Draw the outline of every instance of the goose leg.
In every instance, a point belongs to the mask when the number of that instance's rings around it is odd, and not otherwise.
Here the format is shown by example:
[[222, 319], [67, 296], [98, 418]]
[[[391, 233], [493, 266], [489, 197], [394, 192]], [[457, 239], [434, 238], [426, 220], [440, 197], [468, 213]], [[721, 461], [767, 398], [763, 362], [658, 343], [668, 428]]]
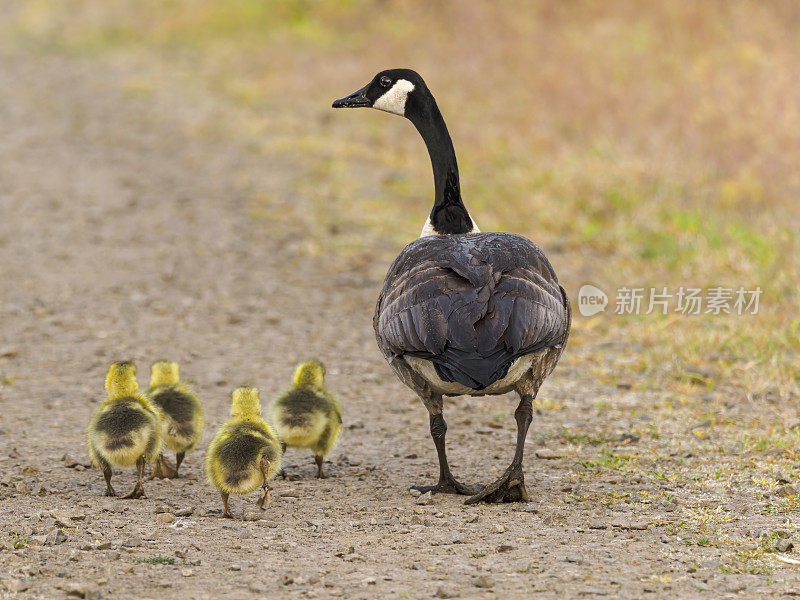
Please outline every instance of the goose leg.
[[490, 502], [528, 502], [529, 498], [525, 487], [522, 466], [524, 447], [528, 429], [532, 421], [533, 411], [532, 407], [533, 395], [523, 394], [515, 413], [515, 419], [517, 423], [517, 438], [515, 454], [511, 464], [497, 481], [487, 486], [478, 493], [466, 500], [464, 504], [473, 504], [481, 501]]
[[137, 461], [136, 466], [137, 464], [138, 477], [137, 482], [131, 492], [122, 498], [129, 499], [146, 498], [142, 482], [144, 477], [145, 459], [142, 455]]
[[469, 495], [476, 493], [479, 488], [462, 484], [454, 478], [450, 470], [446, 454], [445, 440], [447, 425], [441, 412], [437, 414], [430, 414], [430, 430], [437, 452], [440, 470], [439, 481], [434, 485], [428, 486], [418, 485], [412, 486], [412, 489], [418, 490], [424, 493], [428, 492], [437, 493], [445, 493]]

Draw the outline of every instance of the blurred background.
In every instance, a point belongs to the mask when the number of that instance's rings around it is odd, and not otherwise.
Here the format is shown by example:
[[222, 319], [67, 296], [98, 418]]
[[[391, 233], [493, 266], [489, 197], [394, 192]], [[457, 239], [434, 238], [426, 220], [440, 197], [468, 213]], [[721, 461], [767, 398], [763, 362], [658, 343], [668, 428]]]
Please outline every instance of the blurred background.
[[798, 300], [800, 205], [800, 35], [800, 13], [795, 2], [526, 2], [522, 3], [366, 0], [184, 0], [127, 2], [119, 0], [28, 1], [3, 3], [3, 43], [34, 55], [70, 55], [122, 65], [124, 93], [159, 109], [165, 96], [183, 96], [169, 110], [186, 110], [186, 134], [236, 143], [258, 158], [267, 174], [256, 179], [230, 165], [250, 216], [285, 254], [286, 265], [319, 260], [330, 273], [355, 272], [377, 287], [391, 258], [419, 232], [432, 202], [432, 179], [425, 147], [410, 124], [373, 111], [331, 111], [329, 102], [360, 87], [382, 68], [412, 67], [424, 75], [447, 120], [458, 154], [465, 203], [483, 230], [513, 230], [531, 238], [546, 251], [574, 303], [579, 286], [590, 282], [611, 293], [621, 286], [762, 288], [759, 315], [615, 315], [610, 311], [590, 319], [576, 315], [567, 361], [603, 382], [634, 387], [665, 387], [684, 399], [711, 391], [723, 381], [748, 398], [796, 398], [799, 377], [800, 319]]
[[[800, 468], [800, 287], [800, 8], [795, 0], [523, 2], [408, 0], [1, 0], [0, 5], [0, 501], [0, 534], [42, 530], [46, 509], [83, 507], [89, 529], [70, 531], [68, 545], [17, 548], [7, 561], [33, 594], [61, 583], [64, 571], [83, 582], [102, 578], [105, 597], [141, 597], [142, 584], [166, 597], [203, 598], [219, 587], [216, 574], [260, 556], [271, 566], [257, 575], [279, 596], [306, 597], [295, 572], [333, 579], [347, 598], [458, 596], [531, 597], [533, 585], [551, 589], [553, 597], [644, 595], [695, 597], [700, 593], [797, 594], [799, 571], [773, 555], [797, 548]], [[441, 107], [457, 151], [464, 201], [481, 229], [518, 231], [543, 247], [573, 303], [573, 331], [558, 368], [542, 387], [525, 457], [534, 504], [525, 516], [515, 507], [484, 507], [486, 518], [465, 520], [452, 498], [410, 507], [406, 487], [436, 477], [426, 411], [390, 371], [375, 345], [371, 314], [388, 265], [418, 235], [434, 200], [431, 167], [424, 144], [410, 122], [374, 110], [332, 111], [330, 102], [360, 88], [382, 69], [407, 66], [421, 72]], [[317, 356], [328, 365], [326, 380], [345, 404], [345, 436], [326, 467], [334, 477], [316, 482], [307, 456], [287, 455], [300, 481], [279, 481], [269, 516], [278, 527], [230, 546], [217, 542], [228, 535], [212, 517], [184, 534], [151, 542], [152, 503], [104, 509], [99, 472], [86, 469], [83, 431], [102, 394], [103, 378], [111, 360], [135, 359], [144, 388], [152, 359], [176, 359], [206, 404], [206, 443], [228, 413], [233, 386], [258, 384], [264, 403], [287, 384], [296, 362]], [[457, 476], [473, 484], [499, 476], [514, 448], [514, 396], [448, 399], [448, 452]], [[646, 314], [615, 315], [615, 292], [621, 288], [740, 288], [761, 290], [758, 314]], [[124, 535], [145, 537], [138, 554], [200, 543], [203, 567], [189, 579], [174, 570], [155, 570], [76, 550], [84, 543]], [[203, 481], [200, 450], [181, 469], [195, 476], [178, 485], [148, 481], [148, 495], [181, 506], [216, 506], [219, 499]], [[607, 311], [589, 318], [578, 312], [578, 290], [589, 283], [609, 294]], [[341, 571], [348, 539], [365, 557]], [[457, 593], [437, 592], [446, 574], [464, 588]], [[229, 597], [241, 598], [243, 587], [228, 587]]]

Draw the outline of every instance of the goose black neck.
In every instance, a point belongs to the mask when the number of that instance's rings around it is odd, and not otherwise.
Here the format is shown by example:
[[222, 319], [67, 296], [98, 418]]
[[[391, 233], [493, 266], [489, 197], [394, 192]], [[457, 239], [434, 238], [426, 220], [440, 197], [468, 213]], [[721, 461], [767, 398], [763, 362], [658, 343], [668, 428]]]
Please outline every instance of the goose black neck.
[[428, 92], [422, 106], [407, 106], [406, 115], [413, 123], [424, 140], [430, 156], [434, 176], [435, 200], [430, 216], [431, 223], [436, 232], [442, 234], [457, 234], [468, 233], [474, 226], [461, 198], [458, 168], [453, 144], [442, 115], [432, 95]]

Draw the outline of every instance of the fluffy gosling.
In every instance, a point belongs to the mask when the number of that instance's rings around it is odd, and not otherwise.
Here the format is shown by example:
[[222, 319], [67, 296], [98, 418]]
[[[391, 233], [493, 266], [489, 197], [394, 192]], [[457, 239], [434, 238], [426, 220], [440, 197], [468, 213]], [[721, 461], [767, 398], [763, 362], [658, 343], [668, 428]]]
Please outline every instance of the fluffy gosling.
[[176, 463], [174, 467], [161, 453], [156, 460], [151, 478], [177, 478], [180, 466], [186, 454], [195, 449], [201, 438], [205, 425], [204, 409], [202, 403], [186, 384], [179, 381], [179, 365], [174, 361], [161, 360], [152, 364], [150, 387], [146, 394], [160, 410], [163, 416], [162, 427], [162, 437], [166, 448], [176, 453]]
[[231, 413], [232, 417], [219, 428], [209, 446], [205, 462], [205, 471], [209, 483], [220, 491], [224, 507], [223, 517], [233, 518], [228, 507], [229, 494], [246, 495], [261, 486], [262, 492], [257, 502], [259, 509], [264, 510], [269, 502], [268, 481], [280, 470], [282, 454], [279, 441], [275, 430], [261, 418], [261, 408], [257, 388], [241, 387], [233, 391]]
[[132, 362], [113, 362], [108, 371], [105, 382], [108, 398], [102, 402], [91, 419], [86, 434], [88, 453], [92, 464], [103, 471], [107, 487], [106, 496], [117, 496], [111, 484], [112, 467], [123, 467], [136, 465], [138, 473], [137, 482], [133, 490], [123, 498], [146, 498], [142, 483], [145, 464], [153, 461], [159, 454], [162, 446], [161, 429], [161, 418], [157, 408], [145, 397], [137, 393], [136, 369]]
[[275, 426], [282, 443], [283, 451], [287, 446], [310, 449], [314, 454], [318, 478], [325, 478], [322, 467], [324, 458], [336, 444], [342, 428], [342, 408], [337, 399], [324, 385], [325, 366], [320, 362], [313, 360], [301, 364], [296, 368], [293, 379], [293, 387], [284, 392], [274, 400], [270, 408], [270, 419]]

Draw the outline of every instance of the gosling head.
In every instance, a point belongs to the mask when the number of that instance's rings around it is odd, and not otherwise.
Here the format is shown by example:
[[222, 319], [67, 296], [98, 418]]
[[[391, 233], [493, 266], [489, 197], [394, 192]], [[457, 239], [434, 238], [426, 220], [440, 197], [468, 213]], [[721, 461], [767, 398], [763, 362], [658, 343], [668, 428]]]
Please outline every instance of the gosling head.
[[151, 387], [173, 385], [179, 384], [179, 367], [177, 363], [173, 361], [164, 360], [160, 360], [153, 363], [151, 367]]
[[105, 388], [111, 397], [120, 398], [135, 395], [138, 389], [138, 384], [136, 380], [136, 368], [133, 362], [127, 361], [119, 361], [112, 364], [109, 368], [105, 382]]
[[312, 360], [299, 364], [295, 371], [293, 378], [293, 385], [296, 387], [323, 387], [324, 383], [325, 367], [320, 361]]
[[232, 396], [232, 402], [231, 413], [234, 418], [239, 418], [258, 417], [261, 413], [261, 408], [258, 389], [253, 387], [239, 387], [234, 390]]
[[411, 69], [390, 69], [378, 73], [367, 85], [346, 97], [333, 101], [332, 108], [347, 108], [368, 107], [403, 116], [411, 119], [425, 110], [430, 104], [431, 95], [425, 83], [420, 75]]

